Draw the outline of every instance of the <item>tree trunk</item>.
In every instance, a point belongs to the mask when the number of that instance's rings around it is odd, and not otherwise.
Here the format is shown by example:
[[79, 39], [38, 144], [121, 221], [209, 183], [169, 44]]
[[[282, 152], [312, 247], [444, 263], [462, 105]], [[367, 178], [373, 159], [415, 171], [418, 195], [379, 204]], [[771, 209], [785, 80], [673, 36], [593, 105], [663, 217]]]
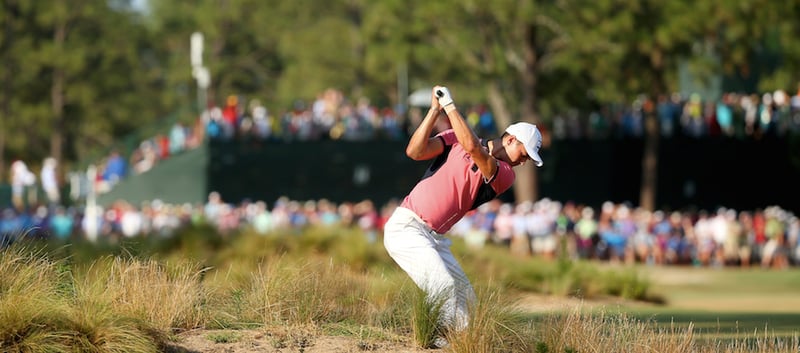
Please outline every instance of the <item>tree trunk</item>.
[[[53, 116], [53, 128], [50, 140], [50, 155], [58, 161], [62, 160], [63, 144], [64, 106], [65, 102], [64, 98], [65, 78], [65, 73], [63, 68], [58, 65], [54, 67], [51, 90], [51, 109]], [[59, 50], [63, 50], [66, 36], [66, 23], [61, 22], [56, 25], [53, 37], [55, 45]]]
[[[656, 209], [656, 204], [658, 180], [658, 166], [659, 144], [660, 134], [655, 105], [655, 101], [652, 104], [643, 106], [643, 115], [645, 132], [644, 141], [644, 148], [642, 160], [642, 178], [641, 182], [639, 206], [646, 210], [652, 211]], [[650, 59], [652, 71], [653, 82], [651, 99], [654, 100], [667, 90], [663, 77], [664, 73], [662, 69], [663, 64], [661, 51], [656, 49], [650, 53]]]
[[645, 112], [643, 117], [645, 120], [645, 135], [643, 156], [642, 163], [642, 177], [639, 204], [641, 208], [651, 211], [655, 210], [655, 204], [657, 184], [658, 164], [659, 139], [658, 126], [656, 115], [650, 112]]
[[6, 128], [5, 124], [5, 120], [9, 115], [10, 111], [8, 101], [10, 92], [9, 91], [7, 82], [4, 77], [3, 87], [6, 87], [2, 95], [2, 100], [0, 100], [0, 183], [5, 181], [5, 146], [6, 142], [5, 135]]
[[511, 123], [512, 119], [512, 114], [508, 109], [506, 100], [503, 96], [497, 81], [492, 80], [488, 85], [487, 90], [488, 102], [494, 115], [495, 122], [501, 131]]
[[1, 61], [5, 63], [2, 77], [0, 77], [0, 85], [2, 85], [2, 90], [0, 93], [0, 182], [4, 182], [6, 175], [6, 163], [5, 156], [6, 138], [5, 133], [7, 129], [6, 122], [10, 115], [11, 96], [13, 91], [12, 84], [13, 77], [11, 73], [16, 71], [15, 66], [16, 62], [5, 56], [10, 54], [10, 50], [14, 39], [14, 35], [12, 22], [16, 8], [14, 2], [10, 1], [6, 1], [3, 9], [4, 37], [0, 44], [0, 53], [4, 53]]
[[[518, 120], [536, 124], [539, 120], [536, 111], [536, 105], [537, 77], [536, 70], [538, 63], [538, 53], [536, 47], [536, 31], [537, 29], [535, 25], [530, 25], [526, 27], [525, 42], [523, 49], [524, 68], [521, 73], [522, 81], [522, 97], [520, 113], [522, 117]], [[527, 163], [516, 168], [515, 197], [517, 202], [526, 201], [534, 201], [538, 199], [538, 178], [536, 167], [531, 163]]]
[[[530, 162], [525, 165], [516, 167], [515, 170], [516, 177], [514, 186], [515, 194], [515, 200], [518, 202], [526, 200], [531, 201], [536, 200], [536, 175]], [[508, 110], [506, 100], [503, 96], [499, 87], [496, 81], [492, 81], [487, 87], [488, 93], [488, 102], [494, 114], [495, 121], [499, 129], [503, 130], [513, 122], [512, 113]]]

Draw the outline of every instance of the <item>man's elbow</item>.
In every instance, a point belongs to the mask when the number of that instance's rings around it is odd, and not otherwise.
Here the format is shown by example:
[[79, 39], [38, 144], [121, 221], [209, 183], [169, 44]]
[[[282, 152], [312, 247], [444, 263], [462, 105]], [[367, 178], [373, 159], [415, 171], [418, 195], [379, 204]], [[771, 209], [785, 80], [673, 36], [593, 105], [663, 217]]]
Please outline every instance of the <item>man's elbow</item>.
[[420, 152], [414, 149], [412, 149], [409, 145], [406, 150], [405, 152], [407, 156], [413, 160], [420, 160], [422, 157]]
[[473, 155], [481, 152], [482, 146], [478, 143], [466, 143], [468, 144], [463, 144], [462, 147], [468, 154]]

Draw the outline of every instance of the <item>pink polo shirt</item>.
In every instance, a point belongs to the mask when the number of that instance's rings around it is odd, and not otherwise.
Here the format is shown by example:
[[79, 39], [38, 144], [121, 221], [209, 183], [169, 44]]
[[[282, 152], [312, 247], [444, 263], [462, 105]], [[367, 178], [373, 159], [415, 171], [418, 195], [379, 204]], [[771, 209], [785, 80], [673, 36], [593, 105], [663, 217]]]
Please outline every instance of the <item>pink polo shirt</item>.
[[469, 155], [458, 142], [453, 129], [441, 132], [436, 136], [444, 142], [445, 148], [442, 154], [435, 158], [423, 177], [411, 191], [402, 202], [401, 207], [407, 208], [413, 211], [435, 231], [440, 234], [444, 234], [469, 211], [496, 197], [510, 188], [515, 178], [515, 174], [512, 168], [508, 163], [498, 160], [498, 167], [494, 176], [486, 181], [480, 170]]

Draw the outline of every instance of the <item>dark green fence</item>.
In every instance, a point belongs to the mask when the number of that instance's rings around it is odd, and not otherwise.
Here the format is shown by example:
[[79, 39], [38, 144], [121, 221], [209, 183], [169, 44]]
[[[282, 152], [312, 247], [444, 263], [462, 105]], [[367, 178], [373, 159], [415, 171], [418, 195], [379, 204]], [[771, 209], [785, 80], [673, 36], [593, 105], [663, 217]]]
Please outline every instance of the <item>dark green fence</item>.
[[[208, 170], [209, 190], [219, 191], [228, 200], [257, 199], [271, 201], [281, 196], [299, 200], [327, 198], [337, 201], [356, 201], [368, 198], [380, 202], [405, 196], [427, 167], [427, 162], [412, 161], [404, 155], [405, 142], [339, 142], [329, 141], [286, 143], [244, 142], [211, 142]], [[662, 208], [673, 209], [692, 207], [711, 209], [722, 206], [744, 209], [753, 209], [775, 204], [800, 212], [800, 142], [796, 140], [772, 138], [761, 140], [704, 139], [675, 138], [660, 141], [657, 205]], [[640, 190], [643, 141], [635, 139], [614, 139], [599, 141], [558, 141], [543, 152], [545, 166], [539, 169], [539, 184], [540, 196], [562, 201], [571, 201], [597, 206], [606, 201], [638, 203]], [[513, 201], [513, 193], [507, 193], [503, 199]]]
[[[325, 198], [338, 202], [370, 199], [379, 204], [404, 197], [423, 173], [429, 162], [415, 162], [404, 155], [405, 141], [342, 142], [328, 141], [284, 143], [284, 142], [245, 141], [212, 141], [202, 148], [180, 154], [160, 163], [148, 173], [126, 178], [109, 193], [100, 197], [100, 203], [108, 204], [120, 198], [136, 203], [157, 198], [169, 203], [204, 202], [209, 191], [219, 191], [227, 202], [239, 202], [246, 199], [273, 202], [282, 195], [299, 201]], [[663, 209], [701, 208], [710, 210], [722, 206], [743, 210], [779, 205], [800, 214], [800, 140], [768, 138], [762, 140], [696, 139], [674, 138], [660, 142], [657, 206]], [[538, 170], [540, 196], [597, 206], [606, 201], [638, 203], [641, 182], [642, 140], [615, 140], [599, 141], [558, 141], [542, 152], [546, 165]], [[10, 188], [0, 186], [0, 197], [4, 206], [10, 204]], [[503, 195], [504, 200], [513, 202], [513, 192]]]
[[406, 143], [394, 142], [344, 142], [328, 141], [285, 143], [276, 142], [270, 143], [252, 141], [248, 142], [211, 142], [208, 176], [210, 190], [219, 191], [227, 201], [236, 201], [247, 199], [273, 201], [282, 196], [298, 200], [304, 200], [326, 198], [337, 202], [369, 199], [381, 203], [404, 196], [423, 173], [427, 163], [411, 161], [404, 153]]

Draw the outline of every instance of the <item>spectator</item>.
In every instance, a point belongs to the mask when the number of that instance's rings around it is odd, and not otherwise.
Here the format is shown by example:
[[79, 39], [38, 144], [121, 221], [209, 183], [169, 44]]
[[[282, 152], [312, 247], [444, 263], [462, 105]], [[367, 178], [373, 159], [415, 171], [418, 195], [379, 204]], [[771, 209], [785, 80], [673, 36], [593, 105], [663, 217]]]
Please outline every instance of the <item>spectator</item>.
[[732, 136], [734, 132], [733, 121], [733, 113], [729, 105], [730, 99], [730, 94], [725, 94], [720, 101], [716, 102], [716, 115], [717, 123], [722, 133], [726, 136]]
[[127, 165], [125, 161], [117, 150], [112, 150], [112, 151], [106, 163], [103, 173], [102, 177], [105, 182], [112, 186], [118, 182], [125, 177], [127, 170]]
[[581, 217], [575, 225], [575, 229], [577, 237], [576, 242], [576, 246], [579, 257], [585, 259], [594, 257], [594, 253], [593, 249], [595, 244], [594, 240], [596, 237], [598, 228], [596, 220], [594, 218], [594, 210], [590, 207], [584, 207], [581, 212]]
[[209, 193], [207, 200], [209, 200], [204, 207], [204, 211], [207, 223], [208, 222], [211, 224], [216, 225], [218, 222], [221, 215], [223, 203], [221, 196], [219, 192], [213, 191]]
[[11, 165], [11, 175], [12, 199], [12, 203], [17, 210], [22, 211], [25, 207], [25, 194], [28, 189], [36, 183], [36, 176], [28, 168], [25, 162], [21, 160], [16, 160]]
[[40, 173], [41, 184], [50, 205], [55, 205], [60, 203], [60, 192], [57, 177], [57, 162], [55, 158], [49, 157], [44, 160], [42, 169]]
[[678, 109], [676, 104], [665, 95], [658, 96], [658, 102], [656, 108], [657, 114], [659, 119], [661, 136], [670, 137], [673, 135], [674, 131], [676, 112]]
[[121, 207], [120, 228], [122, 235], [129, 238], [139, 235], [142, 230], [143, 221], [141, 212], [140, 212], [127, 202], [124, 202]]
[[65, 241], [69, 239], [73, 231], [73, 226], [74, 224], [73, 220], [72, 215], [67, 212], [64, 207], [58, 206], [50, 220], [50, 227], [55, 238], [61, 241]]
[[233, 127], [237, 127], [239, 123], [240, 115], [239, 101], [237, 95], [229, 95], [226, 100], [226, 104], [222, 111], [222, 115], [224, 123], [229, 126]]
[[705, 133], [704, 128], [702, 102], [701, 96], [694, 92], [690, 97], [689, 101], [685, 104], [682, 119], [683, 131], [685, 131], [688, 136], [699, 138]]
[[12, 243], [17, 239], [24, 235], [24, 231], [23, 220], [15, 210], [11, 208], [7, 208], [2, 211], [2, 217], [0, 220], [0, 247]]
[[131, 163], [136, 174], [141, 174], [148, 171], [156, 164], [158, 159], [156, 150], [152, 141], [148, 140], [144, 140], [140, 145], [138, 149], [133, 154]]
[[205, 120], [206, 131], [205, 132], [207, 136], [211, 139], [215, 139], [223, 137], [223, 129], [222, 114], [218, 107], [217, 109], [216, 107], [203, 114], [203, 120]]
[[514, 221], [512, 213], [514, 207], [510, 204], [502, 204], [499, 209], [498, 214], [494, 219], [494, 224], [493, 226], [494, 230], [492, 240], [496, 243], [507, 247], [510, 246], [514, 231]]
[[169, 135], [169, 154], [172, 155], [182, 152], [186, 147], [186, 135], [187, 137], [186, 129], [181, 122], [176, 122], [171, 129]]
[[793, 265], [800, 265], [800, 219], [796, 216], [792, 215], [789, 219], [788, 223], [787, 234], [787, 238], [788, 248], [790, 252]]
[[253, 228], [257, 234], [263, 235], [267, 233], [272, 230], [272, 226], [271, 215], [267, 208], [266, 203], [262, 201], [257, 201], [259, 202], [254, 203], [255, 210], [253, 220], [252, 222]]
[[253, 121], [253, 131], [256, 136], [261, 139], [267, 139], [272, 137], [272, 119], [269, 115], [269, 111], [256, 100], [252, 109]]
[[775, 207], [769, 207], [764, 211], [765, 219], [765, 225], [764, 230], [767, 240], [762, 249], [762, 253], [761, 264], [762, 268], [774, 267], [777, 268], [784, 268], [788, 263], [785, 252], [785, 228], [783, 220], [784, 216], [783, 211]]

